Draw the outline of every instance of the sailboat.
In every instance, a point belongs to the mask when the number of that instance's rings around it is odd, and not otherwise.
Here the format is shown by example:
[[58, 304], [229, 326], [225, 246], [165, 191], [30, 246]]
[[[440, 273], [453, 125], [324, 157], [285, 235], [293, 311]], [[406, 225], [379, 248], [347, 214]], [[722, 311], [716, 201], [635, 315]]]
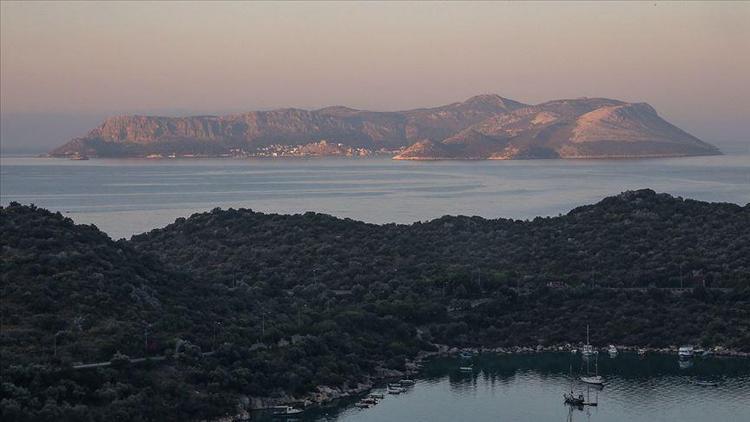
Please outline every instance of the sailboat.
[[574, 394], [573, 389], [574, 380], [572, 370], [572, 364], [570, 367], [570, 378], [571, 382], [570, 387], [570, 393], [563, 393], [564, 403], [574, 407], [583, 407], [585, 401], [582, 393], [577, 396]]
[[592, 346], [589, 341], [589, 325], [587, 325], [587, 341], [585, 345], [583, 346], [582, 353], [584, 357], [588, 357], [594, 354], [595, 354], [595, 352]]
[[581, 381], [588, 384], [597, 385], [601, 386], [605, 382], [602, 376], [598, 375], [598, 353], [595, 359], [595, 376], [590, 376], [588, 360], [587, 361], [587, 375], [580, 377]]

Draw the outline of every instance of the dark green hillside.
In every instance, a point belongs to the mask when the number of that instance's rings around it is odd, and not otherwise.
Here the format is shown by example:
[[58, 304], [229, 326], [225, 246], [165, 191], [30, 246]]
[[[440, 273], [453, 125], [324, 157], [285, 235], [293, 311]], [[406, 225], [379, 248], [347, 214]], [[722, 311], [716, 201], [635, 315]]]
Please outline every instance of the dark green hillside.
[[53, 352], [53, 334], [58, 332], [58, 357], [64, 359], [69, 356], [69, 344], [75, 343], [75, 359], [88, 361], [107, 360], [118, 350], [130, 354], [143, 351], [144, 345], [140, 321], [152, 321], [163, 312], [165, 291], [175, 289], [179, 285], [157, 260], [136, 252], [124, 243], [115, 243], [93, 226], [75, 225], [70, 219], [40, 209], [13, 204], [2, 210], [2, 289], [3, 353], [5, 362], [9, 351], [22, 353], [24, 361], [44, 360], [44, 355]]
[[[217, 210], [196, 215], [126, 241], [114, 242], [93, 226], [75, 225], [71, 220], [38, 208], [14, 204], [0, 209], [2, 296], [0, 347], [2, 378], [0, 405], [3, 420], [152, 420], [198, 419], [235, 413], [240, 397], [300, 397], [321, 385], [348, 387], [388, 369], [399, 369], [420, 350], [433, 350], [436, 343], [457, 346], [528, 346], [578, 343], [584, 339], [586, 323], [591, 325], [594, 343], [661, 347], [685, 342], [750, 351], [750, 207], [684, 200], [646, 190], [629, 192], [577, 209], [564, 216], [523, 221], [451, 217], [410, 225], [373, 225], [312, 213], [291, 216], [262, 214], [247, 210]], [[99, 368], [74, 369], [77, 362], [110, 362]], [[150, 357], [152, 361], [132, 362], [116, 352], [135, 358]]]
[[[375, 287], [380, 283], [407, 283], [429, 281], [420, 285], [427, 289], [443, 288], [437, 281], [446, 281], [450, 291], [459, 279], [478, 279], [484, 273], [485, 286], [533, 287], [560, 280], [572, 286], [583, 285], [606, 287], [672, 287], [706, 285], [712, 287], [746, 286], [750, 272], [750, 206], [705, 203], [642, 190], [608, 198], [597, 204], [578, 208], [563, 217], [537, 218], [532, 221], [488, 220], [477, 217], [445, 217], [421, 224], [379, 226], [310, 213], [303, 215], [267, 215], [247, 210], [218, 210], [182, 219], [166, 227], [132, 238], [136, 249], [160, 255], [166, 263], [191, 271], [194, 275], [225, 283], [243, 280], [250, 283], [259, 282], [285, 289], [320, 281], [330, 288]], [[480, 294], [475, 283], [464, 283], [468, 293]]]
[[[194, 285], [186, 282], [186, 277], [169, 271], [155, 258], [137, 252], [124, 242], [114, 242], [94, 226], [76, 225], [69, 219], [39, 208], [12, 204], [6, 208], [0, 208], [2, 287], [2, 328], [0, 338], [0, 351], [2, 375], [2, 420], [136, 420], [138, 415], [151, 419], [163, 415], [209, 415], [228, 408], [224, 399], [193, 388], [188, 390], [188, 374], [172, 371], [146, 363], [130, 368], [105, 368], [75, 371], [69, 368], [76, 363], [109, 361], [118, 354], [135, 357], [170, 355], [178, 338], [193, 340], [208, 336], [213, 324], [202, 321], [199, 314], [184, 311], [201, 305]], [[148, 344], [145, 337], [147, 324], [150, 324]]]

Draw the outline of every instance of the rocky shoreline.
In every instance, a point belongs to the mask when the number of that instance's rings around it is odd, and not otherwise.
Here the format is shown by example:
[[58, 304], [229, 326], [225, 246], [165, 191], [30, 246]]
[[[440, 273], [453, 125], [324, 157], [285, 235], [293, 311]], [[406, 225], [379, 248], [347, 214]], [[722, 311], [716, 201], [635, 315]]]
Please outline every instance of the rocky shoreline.
[[[313, 391], [301, 396], [282, 394], [275, 397], [249, 397], [245, 396], [240, 398], [240, 407], [244, 410], [233, 417], [217, 419], [216, 421], [226, 422], [249, 419], [250, 412], [269, 409], [279, 406], [294, 406], [306, 409], [311, 407], [322, 406], [337, 400], [361, 396], [367, 393], [378, 385], [387, 382], [411, 377], [419, 373], [424, 362], [431, 358], [455, 356], [462, 352], [468, 352], [474, 354], [497, 354], [502, 355], [559, 352], [571, 352], [580, 348], [570, 344], [550, 346], [543, 346], [539, 345], [535, 347], [525, 346], [503, 347], [470, 347], [462, 348], [435, 344], [437, 350], [432, 352], [422, 351], [412, 360], [407, 360], [404, 370], [396, 370], [379, 367], [374, 375], [366, 377], [358, 381], [355, 387], [333, 386], [320, 385]], [[621, 345], [615, 345], [620, 352], [634, 352], [643, 351], [647, 353], [670, 354], [677, 356], [679, 346], [672, 346], [661, 348], [644, 347]], [[750, 352], [745, 352], [717, 347], [705, 349], [695, 349], [699, 351], [708, 351], [713, 357], [750, 358]], [[607, 347], [596, 349], [601, 353], [607, 353]]]

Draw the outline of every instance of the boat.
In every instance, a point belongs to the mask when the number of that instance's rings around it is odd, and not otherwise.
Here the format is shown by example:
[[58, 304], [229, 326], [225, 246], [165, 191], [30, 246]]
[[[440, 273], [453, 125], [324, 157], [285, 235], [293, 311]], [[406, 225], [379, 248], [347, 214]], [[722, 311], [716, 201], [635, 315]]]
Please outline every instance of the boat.
[[384, 394], [380, 393], [370, 393], [368, 396], [368, 397], [376, 399], [382, 399], [385, 397]]
[[637, 352], [638, 356], [645, 356], [647, 352], [647, 350], [643, 348], [639, 348]]
[[403, 386], [411, 386], [415, 385], [415, 381], [411, 379], [404, 379], [400, 380], [400, 385]]
[[596, 385], [602, 385], [604, 384], [604, 380], [602, 376], [596, 375], [594, 376], [584, 376], [580, 377], [581, 381], [587, 384]]
[[571, 352], [571, 354], [577, 354], [577, 349], [572, 349]]
[[402, 387], [394, 385], [389, 385], [387, 391], [388, 394], [392, 394], [397, 395], [395, 394], [400, 394], [406, 391], [407, 390]]
[[582, 407], [584, 405], [585, 401], [583, 394], [580, 394], [576, 397], [572, 391], [569, 393], [565, 393], [563, 394], [564, 400], [565, 403], [569, 405]]
[[295, 415], [303, 412], [303, 410], [290, 406], [276, 406], [272, 408], [273, 415]]
[[459, 367], [459, 370], [462, 372], [473, 372], [473, 366], [469, 365], [471, 366], [463, 366]]
[[595, 375], [590, 375], [588, 361], [587, 359], [587, 375], [579, 378], [583, 383], [600, 386], [604, 384], [604, 380], [602, 376], [598, 375], [598, 354], [595, 360]]
[[590, 343], [589, 338], [589, 325], [587, 325], [587, 341], [585, 345], [584, 345], [582, 349], [582, 353], [584, 357], [588, 357], [594, 355], [595, 353], [593, 347]]
[[466, 351], [464, 351], [460, 352], [460, 357], [464, 359], [469, 359], [473, 358], [474, 355], [473, 352], [464, 350]]
[[716, 387], [720, 384], [719, 383], [718, 381], [708, 380], [703, 380], [699, 379], [694, 382], [694, 384], [699, 386], [706, 387]]
[[373, 406], [377, 404], [378, 402], [375, 398], [371, 397], [365, 397], [353, 405], [358, 408], [368, 408]]
[[597, 395], [597, 400], [592, 402], [590, 399], [590, 386], [587, 390], [587, 398], [585, 398], [582, 392], [576, 396], [573, 391], [574, 387], [575, 378], [573, 377], [572, 366], [571, 364], [569, 371], [570, 370], [569, 376], [570, 380], [570, 392], [563, 394], [564, 399], [564, 403], [571, 406], [571, 410], [574, 406], [582, 410], [584, 406], [598, 406], [598, 392]]
[[609, 345], [608, 350], [610, 357], [613, 357], [617, 355], [618, 353], [617, 347], [613, 345]]
[[76, 161], [81, 160], [89, 160], [89, 158], [88, 156], [76, 153], [76, 154], [73, 155], [68, 159]]
[[684, 345], [679, 348], [678, 352], [678, 356], [681, 358], [688, 359], [693, 357], [694, 355], [694, 349], [692, 345]]

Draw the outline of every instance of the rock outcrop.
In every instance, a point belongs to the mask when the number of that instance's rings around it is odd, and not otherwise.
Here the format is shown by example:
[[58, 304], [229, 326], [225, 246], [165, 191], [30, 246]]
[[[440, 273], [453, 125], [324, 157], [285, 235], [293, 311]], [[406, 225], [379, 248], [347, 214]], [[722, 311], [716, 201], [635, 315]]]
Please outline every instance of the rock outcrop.
[[650, 105], [643, 103], [628, 103], [616, 100], [583, 98], [572, 100], [559, 100], [521, 108], [491, 117], [477, 124], [473, 125], [442, 141], [440, 145], [430, 145], [429, 151], [422, 145], [416, 143], [394, 158], [398, 159], [422, 160], [429, 159], [513, 159], [536, 158], [633, 158], [708, 155], [720, 154], [718, 149], [702, 141], [662, 119]]

